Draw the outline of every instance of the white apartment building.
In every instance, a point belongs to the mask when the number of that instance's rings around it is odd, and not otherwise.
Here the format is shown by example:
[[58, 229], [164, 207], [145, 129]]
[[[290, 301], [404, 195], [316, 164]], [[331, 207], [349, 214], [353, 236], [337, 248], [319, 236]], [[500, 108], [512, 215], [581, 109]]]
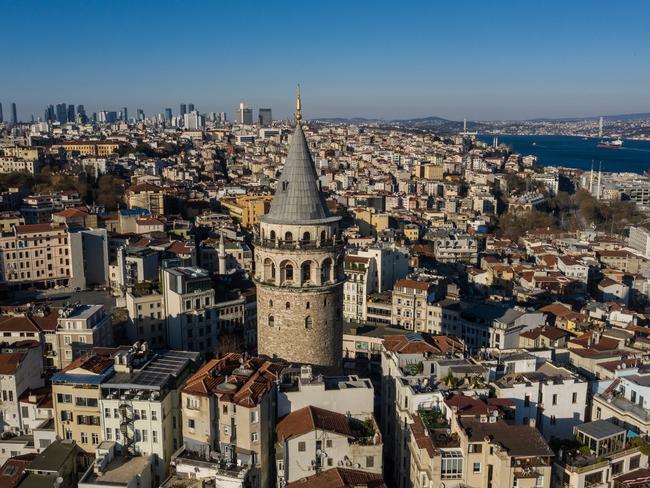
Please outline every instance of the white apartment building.
[[343, 315], [346, 320], [351, 321], [367, 321], [367, 307], [368, 295], [377, 289], [375, 262], [374, 258], [363, 257], [352, 255], [347, 255], [344, 261], [344, 270], [347, 279], [344, 285]]
[[172, 455], [182, 444], [180, 390], [187, 377], [195, 368], [200, 354], [194, 352], [168, 351], [153, 354], [148, 351], [146, 344], [140, 346], [137, 342], [130, 351], [120, 351], [115, 356], [114, 375], [108, 380], [101, 384], [101, 397], [100, 401], [101, 423], [104, 435], [103, 440], [116, 442], [121, 451], [142, 455], [152, 455], [155, 486], [159, 486], [166, 476]]
[[589, 386], [586, 380], [564, 368], [557, 367], [548, 361], [539, 367], [532, 368], [528, 371], [508, 373], [495, 382], [495, 392], [497, 397], [512, 400], [515, 404], [515, 424], [528, 424], [533, 423], [548, 441], [553, 437], [561, 438], [585, 420]]
[[3, 347], [0, 353], [0, 430], [18, 432], [22, 430], [22, 411], [19, 407], [19, 398], [27, 389], [35, 389], [43, 385], [42, 370], [43, 364], [40, 345], [34, 341], [27, 341]]
[[85, 351], [94, 347], [109, 347], [113, 345], [113, 337], [112, 318], [106, 311], [103, 305], [93, 305], [75, 304], [58, 310], [57, 328], [54, 337], [49, 337], [55, 341], [53, 349], [56, 353], [54, 357], [55, 367], [59, 369], [64, 368]]

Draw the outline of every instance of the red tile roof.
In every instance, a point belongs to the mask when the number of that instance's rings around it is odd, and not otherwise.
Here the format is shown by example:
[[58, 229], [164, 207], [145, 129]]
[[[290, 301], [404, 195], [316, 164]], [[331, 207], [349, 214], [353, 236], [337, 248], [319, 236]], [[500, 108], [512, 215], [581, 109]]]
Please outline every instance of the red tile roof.
[[320, 430], [337, 433], [345, 436], [352, 437], [353, 435], [347, 416], [339, 413], [312, 406], [307, 406], [289, 414], [282, 419], [277, 425], [276, 430], [278, 439], [283, 442], [316, 430]]
[[387, 485], [383, 479], [382, 475], [358, 470], [336, 467], [294, 482], [288, 483], [285, 488], [387, 488]]

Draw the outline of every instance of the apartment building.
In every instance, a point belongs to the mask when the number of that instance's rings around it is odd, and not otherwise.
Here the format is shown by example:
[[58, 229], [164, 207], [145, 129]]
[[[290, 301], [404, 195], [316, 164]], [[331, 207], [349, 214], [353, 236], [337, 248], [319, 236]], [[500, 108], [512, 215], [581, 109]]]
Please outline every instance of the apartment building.
[[410, 464], [408, 469], [413, 488], [427, 488], [433, 486], [470, 486], [480, 488], [549, 488], [556, 485], [551, 483], [553, 453], [542, 436], [533, 426], [508, 424], [498, 409], [490, 406], [480, 399], [462, 395], [451, 397], [439, 409], [424, 410], [413, 416], [413, 423], [409, 425], [409, 438]]
[[[467, 367], [463, 358], [464, 344], [458, 339], [448, 336], [434, 336], [423, 333], [409, 333], [404, 335], [389, 335], [385, 337], [381, 357], [381, 396], [378, 416], [381, 420], [381, 431], [384, 437], [385, 455], [385, 477], [397, 487], [403, 488], [408, 486], [408, 477], [409, 455], [406, 442], [408, 435], [407, 425], [412, 422], [412, 415], [419, 409], [439, 405], [443, 398], [442, 393], [448, 388], [441, 385], [439, 379], [453, 372], [453, 366]], [[487, 392], [487, 383], [485, 383], [485, 368], [479, 367], [470, 376], [476, 377], [476, 384], [481, 392]], [[442, 366], [438, 362], [451, 359], [453, 363]], [[461, 372], [460, 377], [466, 376]]]
[[403, 278], [396, 281], [394, 285], [392, 296], [392, 305], [391, 324], [408, 329], [417, 331], [426, 330], [426, 322], [427, 306], [435, 300], [437, 287], [436, 283], [414, 279]]
[[39, 173], [42, 166], [40, 160], [27, 160], [8, 157], [0, 157], [0, 174], [3, 174], [19, 172], [34, 174]]
[[251, 487], [265, 487], [273, 485], [272, 469], [273, 435], [275, 424], [276, 383], [283, 369], [283, 364], [235, 353], [230, 353], [220, 359], [211, 360], [189, 379], [182, 388], [181, 396], [183, 425], [182, 432], [186, 450], [204, 458], [211, 456], [217, 464], [223, 462], [232, 466], [247, 467], [245, 475]]
[[355, 375], [333, 376], [331, 377], [313, 374], [311, 366], [304, 365], [300, 367], [298, 375], [293, 367], [286, 369], [277, 393], [277, 417], [281, 418], [295, 411], [308, 406], [313, 406], [330, 411], [365, 419], [373, 415], [374, 407], [374, 386], [369, 378], [361, 378]]
[[294, 411], [279, 421], [276, 430], [278, 443], [276, 447], [277, 483], [279, 487], [303, 478], [337, 467], [347, 467], [378, 474], [382, 474], [382, 446], [381, 435], [372, 415], [364, 420], [312, 406], [308, 406]]
[[51, 287], [58, 285], [68, 285], [71, 278], [71, 255], [67, 229], [64, 224], [27, 224], [14, 226], [13, 231], [0, 235], [0, 281], [12, 287], [31, 286]]
[[273, 195], [242, 195], [240, 196], [222, 198], [219, 203], [230, 215], [233, 218], [240, 222], [243, 227], [250, 228], [259, 223], [259, 219], [263, 216], [268, 213]]
[[94, 454], [100, 443], [104, 438], [101, 423], [102, 413], [100, 409], [101, 391], [99, 386], [112, 375], [114, 362], [111, 356], [91, 353], [78, 358], [52, 376], [52, 394], [54, 409], [54, 418], [56, 432], [60, 439], [74, 440], [81, 449], [88, 453]]
[[113, 345], [113, 337], [112, 318], [106, 311], [103, 305], [94, 305], [75, 304], [58, 309], [58, 316], [53, 347], [55, 368], [63, 369], [84, 352], [95, 347], [108, 347]]
[[344, 260], [344, 270], [347, 279], [344, 285], [343, 316], [347, 321], [367, 321], [367, 307], [368, 295], [377, 289], [375, 262], [374, 258], [364, 257], [352, 255], [347, 255]]
[[129, 325], [127, 329], [127, 335], [130, 342], [133, 343], [138, 340], [147, 342], [153, 348], [165, 348], [167, 344], [167, 339], [166, 322], [164, 314], [164, 296], [156, 290], [133, 289], [126, 293], [126, 306], [128, 313], [129, 321]]
[[130, 186], [126, 191], [126, 196], [127, 204], [129, 209], [145, 209], [154, 215], [165, 215], [165, 197], [163, 189], [155, 185], [148, 183], [140, 183]]
[[163, 270], [163, 283], [164, 313], [167, 323], [167, 340], [170, 347], [179, 350], [194, 350], [210, 352], [216, 348], [219, 329], [219, 315], [214, 311], [215, 301], [215, 291], [210, 277], [205, 269], [194, 267], [176, 267]]
[[637, 251], [645, 258], [650, 259], [650, 224], [644, 224], [646, 225], [630, 226], [629, 232], [628, 245], [632, 248]]
[[582, 423], [586, 419], [589, 386], [587, 381], [583, 378], [562, 367], [557, 367], [548, 361], [540, 366], [528, 371], [519, 371], [506, 374], [495, 382], [495, 393], [498, 398], [504, 398], [514, 402], [516, 408], [514, 422], [520, 424], [534, 424], [547, 440], [554, 438], [562, 438], [576, 426]]
[[554, 464], [552, 486], [578, 488], [586, 488], [598, 486], [611, 486], [620, 487], [645, 486], [648, 481], [648, 455], [642, 453], [643, 448], [628, 437], [626, 429], [607, 420], [594, 420], [574, 427], [573, 432], [577, 441], [584, 449], [570, 449], [560, 452]]
[[22, 415], [23, 411], [19, 407], [19, 398], [25, 391], [38, 388], [44, 384], [42, 376], [43, 366], [40, 344], [36, 341], [24, 341], [11, 344], [3, 344], [0, 348], [0, 431], [21, 432], [23, 428]]
[[103, 440], [116, 442], [121, 450], [135, 455], [153, 455], [153, 476], [155, 486], [159, 486], [166, 476], [172, 456], [182, 445], [180, 391], [187, 378], [196, 370], [199, 354], [195, 352], [171, 351], [151, 352], [146, 343], [136, 343], [129, 351], [117, 351], [114, 357], [114, 374], [100, 385], [101, 395], [99, 404], [102, 417]]

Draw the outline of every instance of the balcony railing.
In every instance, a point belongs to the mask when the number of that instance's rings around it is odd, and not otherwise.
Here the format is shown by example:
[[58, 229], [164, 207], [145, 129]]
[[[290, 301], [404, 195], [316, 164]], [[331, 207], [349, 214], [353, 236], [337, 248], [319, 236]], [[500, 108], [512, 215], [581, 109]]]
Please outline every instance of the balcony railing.
[[329, 247], [343, 244], [341, 240], [332, 239], [304, 240], [287, 240], [262, 238], [256, 237], [253, 242], [255, 246], [261, 246], [282, 249], [288, 249], [292, 250], [299, 249], [316, 249], [324, 247]]

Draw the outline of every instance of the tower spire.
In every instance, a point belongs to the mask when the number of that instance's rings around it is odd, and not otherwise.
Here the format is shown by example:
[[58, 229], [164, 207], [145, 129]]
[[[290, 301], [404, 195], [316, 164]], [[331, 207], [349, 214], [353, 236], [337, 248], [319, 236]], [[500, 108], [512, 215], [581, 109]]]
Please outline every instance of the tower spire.
[[296, 112], [295, 117], [298, 124], [302, 118], [301, 109], [301, 101], [300, 88], [300, 84], [298, 84], [297, 87], [296, 109]]

